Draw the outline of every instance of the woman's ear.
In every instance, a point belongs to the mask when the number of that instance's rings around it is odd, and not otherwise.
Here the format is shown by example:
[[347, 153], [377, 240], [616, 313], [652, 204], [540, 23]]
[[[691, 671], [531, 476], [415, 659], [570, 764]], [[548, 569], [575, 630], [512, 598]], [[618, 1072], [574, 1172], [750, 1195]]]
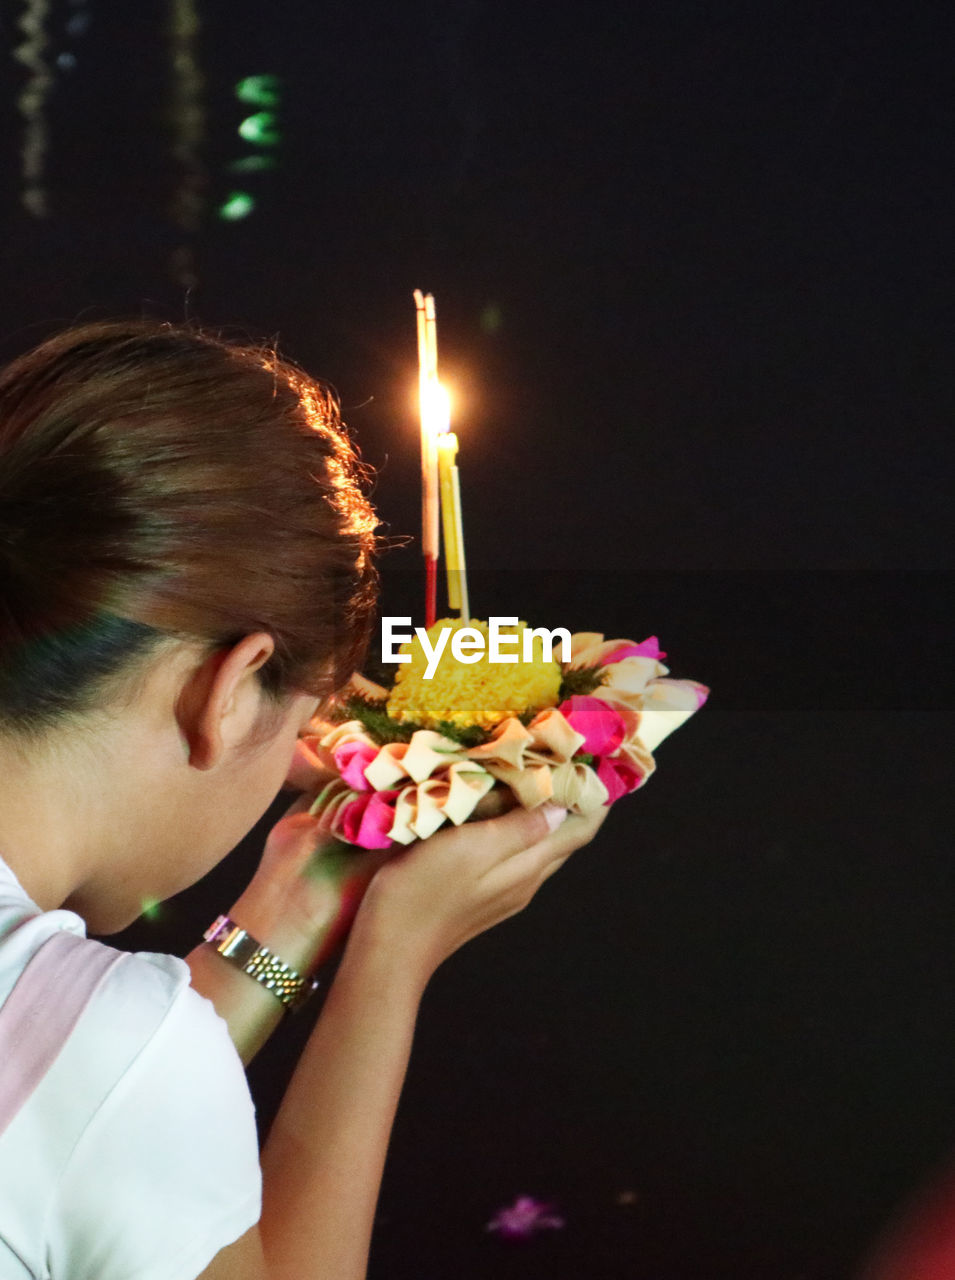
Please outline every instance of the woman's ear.
[[273, 636], [258, 631], [245, 637], [230, 648], [220, 649], [209, 655], [193, 669], [184, 683], [176, 703], [176, 716], [180, 730], [188, 747], [190, 766], [202, 770], [213, 768], [220, 760], [225, 749], [238, 744], [255, 725], [261, 708], [261, 689], [254, 675], [271, 656], [275, 648]]

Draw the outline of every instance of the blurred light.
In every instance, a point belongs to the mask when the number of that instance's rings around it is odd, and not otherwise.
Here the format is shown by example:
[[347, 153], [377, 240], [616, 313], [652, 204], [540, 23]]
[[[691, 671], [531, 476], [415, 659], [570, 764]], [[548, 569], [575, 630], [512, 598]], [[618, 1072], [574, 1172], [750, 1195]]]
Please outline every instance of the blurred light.
[[66, 71], [73, 70], [77, 64], [77, 59], [71, 52], [65, 52], [58, 55], [56, 59], [56, 65], [61, 69]]
[[226, 167], [228, 171], [240, 173], [262, 171], [276, 168], [276, 159], [271, 156], [254, 154], [230, 162]]
[[480, 326], [483, 332], [490, 335], [496, 334], [501, 329], [503, 322], [503, 314], [500, 307], [495, 303], [488, 303], [482, 310], [480, 318]]
[[66, 23], [66, 33], [72, 36], [80, 36], [84, 34], [88, 28], [90, 21], [90, 16], [88, 12], [82, 12], [73, 15]]
[[25, 123], [21, 151], [21, 205], [34, 216], [43, 217], [50, 213], [46, 183], [46, 158], [49, 146], [49, 128], [45, 108], [54, 78], [50, 65], [45, 61], [48, 39], [45, 27], [50, 10], [49, 0], [26, 0], [25, 9], [17, 24], [26, 38], [13, 52], [14, 58], [25, 65], [32, 74], [17, 97], [17, 105]]
[[146, 898], [142, 900], [141, 912], [141, 916], [153, 922], [159, 919], [161, 915], [161, 900], [154, 898]]
[[271, 111], [262, 111], [248, 117], [241, 122], [238, 128], [238, 132], [246, 141], [265, 146], [276, 146], [280, 140], [280, 135], [277, 125], [277, 115]]
[[206, 116], [204, 99], [205, 83], [200, 62], [200, 26], [196, 0], [169, 0], [167, 31], [169, 64], [169, 102], [167, 110], [171, 152], [176, 172], [176, 182], [169, 208], [171, 219], [182, 233], [182, 241], [171, 251], [168, 264], [171, 276], [181, 288], [190, 289], [198, 284], [193, 238], [199, 230], [207, 207], [208, 178], [203, 158]]
[[276, 75], [268, 74], [262, 74], [246, 77], [239, 81], [235, 87], [236, 96], [242, 101], [255, 105], [266, 107], [277, 106], [280, 100], [280, 81]]
[[421, 416], [427, 430], [433, 434], [447, 432], [450, 428], [451, 398], [447, 389], [439, 381], [426, 384], [422, 391], [423, 402]]
[[218, 211], [219, 217], [224, 220], [231, 221], [237, 221], [247, 217], [255, 208], [255, 199], [246, 192], [231, 192]]

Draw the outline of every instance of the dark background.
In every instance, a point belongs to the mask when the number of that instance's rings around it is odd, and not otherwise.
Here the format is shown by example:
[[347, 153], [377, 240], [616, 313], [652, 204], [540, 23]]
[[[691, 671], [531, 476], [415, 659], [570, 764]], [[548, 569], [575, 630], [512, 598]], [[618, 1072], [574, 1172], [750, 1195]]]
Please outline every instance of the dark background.
[[[48, 9], [11, 0], [2, 11], [0, 354], [7, 358], [77, 318], [146, 312], [279, 341], [281, 351], [333, 382], [377, 480], [376, 504], [395, 538], [419, 532], [413, 288], [436, 293], [442, 373], [455, 390], [473, 611], [663, 642], [673, 673], [712, 685], [708, 707], [659, 751], [659, 771], [527, 910], [451, 959], [428, 989], [381, 1197], [371, 1280], [513, 1277], [565, 1280], [832, 1280], [853, 1275], [887, 1221], [955, 1150], [954, 871], [950, 849], [947, 462], [950, 435], [952, 12], [948, 5], [540, 4], [494, 0], [326, 5], [309, 0], [53, 0]], [[183, 952], [240, 888], [283, 801], [215, 875], [119, 940], [129, 946]], [[237, 80], [259, 72], [282, 78], [277, 168], [247, 175], [228, 166], [254, 150], [238, 136]], [[263, 1127], [268, 1124], [314, 1012], [285, 1026], [250, 1071]], [[519, 1193], [556, 1203], [567, 1226], [512, 1245], [483, 1229]], [[386, 557], [383, 611], [422, 614], [416, 547]], [[216, 212], [235, 189], [257, 200], [249, 217], [228, 223]], [[39, 176], [23, 179], [26, 144]]]

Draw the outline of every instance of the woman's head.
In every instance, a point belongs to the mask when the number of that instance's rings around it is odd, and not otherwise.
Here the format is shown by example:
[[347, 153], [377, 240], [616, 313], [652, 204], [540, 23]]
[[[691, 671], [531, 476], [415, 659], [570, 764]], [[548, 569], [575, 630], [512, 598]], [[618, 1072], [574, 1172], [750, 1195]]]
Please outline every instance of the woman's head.
[[327, 695], [361, 662], [373, 619], [376, 579], [372, 558], [376, 520], [362, 489], [362, 469], [340, 423], [334, 399], [326, 390], [270, 351], [232, 345], [190, 330], [151, 322], [113, 322], [70, 329], [12, 363], [0, 376], [0, 731], [33, 736], [96, 709], [119, 695], [153, 652], [173, 636], [222, 648], [255, 631], [271, 634], [276, 648], [257, 674], [264, 690], [279, 702], [296, 689]]

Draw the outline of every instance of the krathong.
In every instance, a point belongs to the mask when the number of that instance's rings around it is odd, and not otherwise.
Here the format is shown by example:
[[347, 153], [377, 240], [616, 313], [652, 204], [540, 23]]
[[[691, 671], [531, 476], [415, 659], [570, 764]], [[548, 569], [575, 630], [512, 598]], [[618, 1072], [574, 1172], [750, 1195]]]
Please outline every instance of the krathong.
[[[400, 665], [391, 689], [356, 675], [339, 699], [331, 720], [316, 723], [300, 745], [315, 767], [333, 775], [312, 806], [334, 838], [365, 849], [385, 849], [428, 837], [448, 822], [458, 826], [471, 818], [482, 798], [495, 787], [506, 787], [521, 806], [532, 809], [548, 801], [581, 815], [590, 814], [644, 785], [655, 769], [654, 749], [706, 701], [709, 689], [694, 680], [670, 678], [656, 636], [637, 642], [584, 631], [571, 636], [570, 659], [565, 664], [546, 657], [536, 636], [531, 660], [492, 664], [486, 656], [462, 665], [446, 648], [431, 679], [424, 678], [425, 658], [418, 639], [401, 647], [412, 659]], [[462, 627], [462, 619], [441, 619], [427, 633], [433, 642], [441, 628]]]
[[[530, 809], [549, 802], [581, 815], [591, 814], [642, 786], [655, 770], [655, 747], [706, 702], [709, 690], [697, 681], [671, 678], [655, 635], [638, 643], [585, 631], [572, 636], [560, 662], [544, 651], [543, 636], [521, 622], [503, 618], [513, 646], [507, 659], [494, 652], [494, 627], [469, 617], [456, 436], [449, 434], [448, 397], [438, 378], [434, 296], [416, 290], [422, 473], [422, 549], [426, 568], [425, 623], [401, 649], [397, 673], [390, 689], [356, 674], [337, 701], [330, 721], [315, 721], [299, 745], [299, 766], [307, 777], [331, 777], [311, 806], [331, 837], [367, 850], [384, 850], [429, 837], [445, 823], [460, 825], [473, 817], [482, 799], [495, 787], [508, 789], [518, 804]], [[448, 603], [460, 616], [435, 621], [439, 522], [444, 507]]]

